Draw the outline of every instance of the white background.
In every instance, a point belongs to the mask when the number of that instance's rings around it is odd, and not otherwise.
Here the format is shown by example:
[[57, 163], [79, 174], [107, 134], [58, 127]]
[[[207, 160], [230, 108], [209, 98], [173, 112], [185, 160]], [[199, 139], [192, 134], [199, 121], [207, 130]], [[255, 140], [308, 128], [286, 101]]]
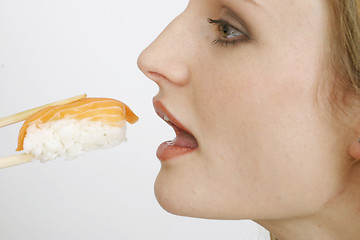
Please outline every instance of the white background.
[[[70, 161], [56, 160], [44, 164], [35, 162], [0, 170], [0, 240], [7, 240], [67, 240], [157, 239], [189, 240], [194, 239], [265, 239], [266, 231], [249, 221], [223, 221], [203, 220], [174, 216], [161, 209], [154, 196], [153, 186], [160, 164], [155, 155], [157, 146], [162, 142], [174, 137], [173, 131], [155, 115], [152, 105], [152, 98], [158, 91], [156, 85], [145, 77], [137, 68], [136, 61], [141, 51], [150, 44], [168, 23], [186, 7], [187, 0], [127, 0], [0, 0], [0, 116], [5, 116], [50, 102], [84, 93], [92, 97], [109, 97], [125, 101], [141, 118], [137, 124], [128, 126], [128, 141], [114, 149], [92, 152], [80, 158]], [[0, 156], [13, 155], [17, 144], [17, 135], [22, 123], [0, 129]]]

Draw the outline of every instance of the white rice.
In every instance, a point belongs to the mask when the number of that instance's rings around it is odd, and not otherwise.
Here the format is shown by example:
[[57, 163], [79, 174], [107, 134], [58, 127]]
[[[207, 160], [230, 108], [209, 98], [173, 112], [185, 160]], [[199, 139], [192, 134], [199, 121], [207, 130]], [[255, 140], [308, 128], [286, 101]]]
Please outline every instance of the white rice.
[[34, 124], [28, 127], [24, 142], [24, 151], [34, 154], [34, 158], [43, 162], [57, 158], [70, 159], [77, 157], [91, 150], [111, 148], [127, 140], [125, 136], [126, 132], [126, 126], [124, 121], [124, 127], [113, 127], [98, 121], [63, 119], [39, 125]]

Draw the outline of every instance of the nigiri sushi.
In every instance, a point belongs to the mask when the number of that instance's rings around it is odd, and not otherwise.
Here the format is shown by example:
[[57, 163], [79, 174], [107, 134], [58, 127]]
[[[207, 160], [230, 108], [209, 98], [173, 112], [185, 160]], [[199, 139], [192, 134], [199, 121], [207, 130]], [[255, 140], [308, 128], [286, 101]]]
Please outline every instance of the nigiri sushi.
[[126, 121], [133, 125], [139, 119], [128, 106], [120, 101], [108, 98], [85, 98], [74, 102], [62, 105], [47, 107], [43, 109], [26, 119], [19, 133], [17, 151], [24, 151], [32, 154], [34, 158], [43, 162], [58, 158], [71, 159], [91, 150], [109, 148], [119, 144], [126, 140]]

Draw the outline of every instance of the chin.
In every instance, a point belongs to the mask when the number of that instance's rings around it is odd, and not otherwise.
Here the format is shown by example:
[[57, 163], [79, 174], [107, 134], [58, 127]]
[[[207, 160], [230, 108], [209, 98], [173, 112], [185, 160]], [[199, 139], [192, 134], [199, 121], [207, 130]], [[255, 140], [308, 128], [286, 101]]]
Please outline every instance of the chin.
[[196, 186], [182, 182], [181, 179], [175, 176], [167, 170], [162, 169], [159, 173], [155, 182], [154, 190], [156, 198], [161, 207], [166, 211], [172, 214], [183, 216], [201, 218], [212, 218], [209, 214], [210, 212], [206, 205], [207, 204], [202, 204], [202, 197], [200, 193], [196, 190]]
[[[217, 199], [215, 196], [211, 196], [209, 192], [214, 193], [195, 179], [180, 175], [175, 174], [179, 172], [172, 169], [162, 167], [155, 182], [154, 190], [157, 201], [164, 210], [172, 214], [182, 216], [207, 219], [230, 220], [234, 220], [249, 219], [250, 215], [245, 212], [240, 213], [235, 211], [221, 198]], [[188, 179], [192, 180], [187, 181]]]
[[187, 216], [186, 210], [184, 210], [188, 207], [184, 206], [183, 200], [184, 201], [183, 197], [184, 195], [179, 192], [174, 184], [172, 184], [173, 181], [167, 179], [168, 177], [166, 173], [165, 174], [163, 170], [160, 170], [155, 182], [154, 189], [155, 195], [158, 202], [163, 209], [168, 212], [177, 215], [183, 216]]

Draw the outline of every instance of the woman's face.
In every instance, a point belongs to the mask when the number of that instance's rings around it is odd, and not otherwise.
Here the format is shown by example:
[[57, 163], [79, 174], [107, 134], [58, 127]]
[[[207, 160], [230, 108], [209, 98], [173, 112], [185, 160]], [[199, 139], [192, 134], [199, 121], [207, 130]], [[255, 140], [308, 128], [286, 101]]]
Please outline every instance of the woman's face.
[[256, 0], [190, 0], [189, 5], [139, 57], [139, 66], [145, 74], [159, 85], [159, 93], [154, 99], [154, 105], [159, 115], [176, 125], [177, 139], [161, 145], [157, 153], [162, 166], [155, 184], [156, 197], [164, 209], [174, 214], [208, 218], [231, 219], [264, 219], [287, 218], [312, 214], [329, 202], [340, 191], [340, 183], [344, 173], [342, 160], [346, 154], [346, 148], [339, 143], [338, 132], [325, 121], [329, 114], [316, 106], [316, 99], [321, 88], [317, 88], [322, 80], [324, 63], [324, 51], [327, 39], [328, 14], [326, 0]]

